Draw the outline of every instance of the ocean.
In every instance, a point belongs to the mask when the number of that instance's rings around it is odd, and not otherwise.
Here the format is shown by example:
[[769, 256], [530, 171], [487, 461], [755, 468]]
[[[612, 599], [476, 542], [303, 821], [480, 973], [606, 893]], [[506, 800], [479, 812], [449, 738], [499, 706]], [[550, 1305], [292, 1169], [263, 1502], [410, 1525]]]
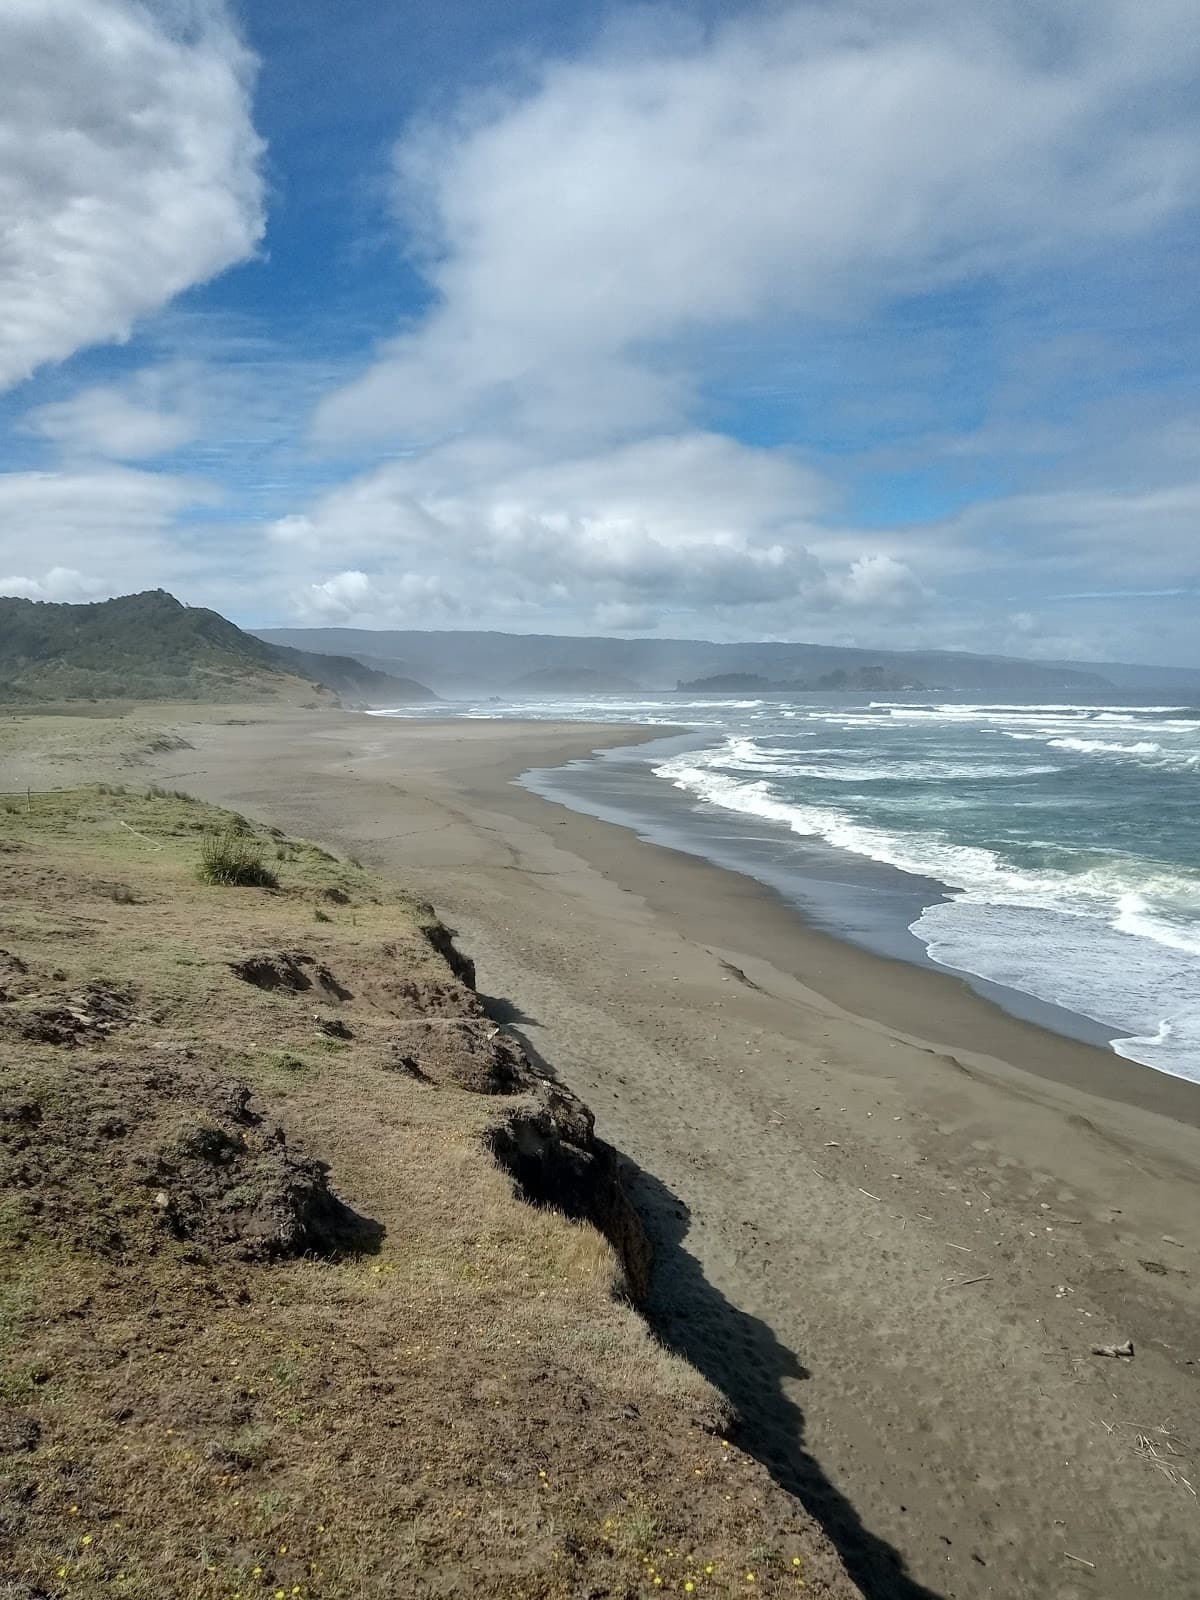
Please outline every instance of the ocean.
[[536, 792], [765, 881], [823, 929], [881, 953], [952, 969], [1010, 1010], [1173, 1075], [1200, 1081], [1200, 709], [1182, 704], [971, 704], [948, 700], [833, 697], [694, 698], [646, 697], [445, 703], [424, 714], [653, 724], [688, 732], [524, 777]]

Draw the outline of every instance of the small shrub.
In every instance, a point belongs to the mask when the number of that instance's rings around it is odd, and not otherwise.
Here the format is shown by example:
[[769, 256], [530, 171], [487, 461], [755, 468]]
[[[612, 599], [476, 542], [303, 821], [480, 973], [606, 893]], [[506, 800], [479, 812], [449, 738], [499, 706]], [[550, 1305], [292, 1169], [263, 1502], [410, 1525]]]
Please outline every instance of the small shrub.
[[109, 896], [115, 903], [123, 905], [132, 905], [138, 903], [138, 899], [134, 891], [127, 885], [120, 882], [111, 886], [109, 890]]
[[201, 854], [197, 872], [202, 882], [222, 886], [241, 886], [273, 888], [277, 886], [276, 875], [266, 866], [255, 843], [232, 828], [221, 834], [210, 834], [201, 846]]

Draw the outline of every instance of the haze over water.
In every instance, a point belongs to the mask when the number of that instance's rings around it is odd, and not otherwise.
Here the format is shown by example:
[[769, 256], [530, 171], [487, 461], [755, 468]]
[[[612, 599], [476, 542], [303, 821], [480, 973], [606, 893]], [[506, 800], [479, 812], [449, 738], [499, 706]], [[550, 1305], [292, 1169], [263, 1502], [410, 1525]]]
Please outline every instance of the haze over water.
[[[1112, 1034], [1119, 1054], [1200, 1082], [1200, 845], [1194, 818], [1200, 779], [1200, 710], [1183, 705], [986, 705], [893, 700], [645, 698], [462, 704], [462, 714], [691, 725], [698, 731], [685, 749], [651, 750], [642, 758], [677, 833], [695, 830], [688, 847], [710, 855], [700, 827], [721, 816], [734, 826], [722, 834], [722, 865], [738, 864], [738, 818], [749, 824], [743, 848], [771, 833], [801, 869], [814, 850], [842, 853], [847, 865], [880, 863], [908, 875], [927, 903], [909, 925], [932, 960], [1090, 1019]], [[576, 765], [570, 784], [551, 783], [554, 796], [588, 809], [588, 764]], [[928, 892], [930, 880], [946, 889], [941, 899]]]

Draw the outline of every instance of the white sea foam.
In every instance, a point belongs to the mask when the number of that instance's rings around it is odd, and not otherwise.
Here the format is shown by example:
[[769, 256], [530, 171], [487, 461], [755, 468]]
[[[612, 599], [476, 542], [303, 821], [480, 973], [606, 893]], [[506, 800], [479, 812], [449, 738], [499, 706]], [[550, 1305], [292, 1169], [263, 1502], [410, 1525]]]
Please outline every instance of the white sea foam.
[[[848, 765], [801, 763], [764, 752], [753, 741], [734, 736], [718, 748], [673, 756], [653, 771], [703, 803], [778, 823], [796, 834], [946, 885], [952, 897], [927, 909], [912, 927], [935, 961], [1024, 992], [1094, 1019], [1122, 1036], [1113, 1046], [1122, 1054], [1180, 1076], [1200, 1078], [1200, 874], [1174, 873], [1127, 854], [1097, 852], [1077, 871], [1016, 865], [982, 846], [955, 842], [932, 828], [917, 832], [866, 822], [833, 805], [803, 803], [780, 795], [773, 780], [795, 775], [820, 780], [848, 775]], [[980, 776], [980, 764], [964, 763], [968, 776]], [[891, 763], [911, 777], [914, 763]], [[878, 775], [889, 762], [860, 769]]]
[[1152, 741], [1141, 741], [1131, 744], [1114, 743], [1106, 740], [1084, 739], [1067, 736], [1059, 738], [1050, 738], [1047, 742], [1050, 747], [1088, 754], [1092, 753], [1116, 755], [1149, 755], [1161, 753], [1163, 747], [1159, 743]]

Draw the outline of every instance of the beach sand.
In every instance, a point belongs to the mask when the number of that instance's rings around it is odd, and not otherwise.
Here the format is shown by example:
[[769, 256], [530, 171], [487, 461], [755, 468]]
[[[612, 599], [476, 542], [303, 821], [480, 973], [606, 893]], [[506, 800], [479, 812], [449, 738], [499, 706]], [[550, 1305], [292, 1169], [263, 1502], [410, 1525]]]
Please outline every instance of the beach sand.
[[[360, 856], [427, 896], [458, 932], [496, 1009], [595, 1111], [598, 1132], [625, 1154], [658, 1250], [651, 1309], [661, 1336], [730, 1393], [745, 1420], [738, 1438], [820, 1516], [867, 1596], [1196, 1597], [1200, 1587], [1200, 1475], [1200, 1089], [1008, 1017], [953, 977], [875, 958], [817, 933], [760, 885], [540, 799], [513, 783], [516, 774], [639, 737], [629, 730], [544, 723], [382, 720], [348, 714], [244, 711], [214, 719], [185, 709], [169, 717], [195, 748], [146, 754], [141, 772]], [[1133, 1339], [1132, 1361], [1091, 1353]]]

